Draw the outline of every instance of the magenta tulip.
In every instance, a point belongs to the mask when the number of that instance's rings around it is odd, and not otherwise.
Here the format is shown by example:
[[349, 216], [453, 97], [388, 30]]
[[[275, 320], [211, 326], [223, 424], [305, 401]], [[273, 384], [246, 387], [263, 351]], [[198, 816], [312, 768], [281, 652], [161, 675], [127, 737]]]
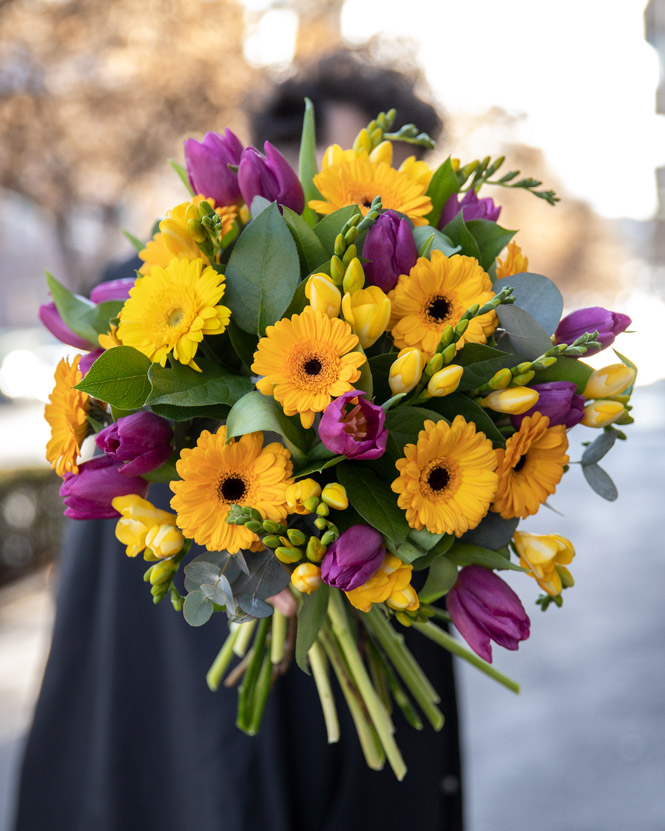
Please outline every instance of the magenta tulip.
[[497, 222], [502, 207], [496, 205], [491, 197], [479, 198], [474, 189], [466, 192], [464, 196], [460, 202], [457, 194], [452, 194], [443, 207], [439, 224], [439, 228], [443, 228], [461, 212], [464, 222], [481, 219]]
[[65, 516], [79, 520], [94, 519], [118, 518], [119, 514], [112, 506], [113, 497], [135, 493], [145, 499], [149, 486], [148, 482], [138, 476], [127, 476], [120, 473], [120, 465], [107, 456], [95, 458], [79, 465], [79, 474], [65, 473], [63, 483], [60, 489], [60, 494], [66, 505]]
[[119, 469], [120, 473], [127, 476], [141, 476], [159, 467], [166, 462], [172, 453], [172, 428], [168, 421], [150, 412], [138, 412], [119, 419], [99, 432], [96, 437], [97, 446], [105, 452], [107, 456], [115, 462], [125, 463]]
[[366, 400], [364, 391], [352, 390], [338, 397], [329, 404], [323, 414], [319, 426], [319, 435], [324, 445], [334, 453], [341, 454], [351, 459], [376, 459], [385, 453], [388, 431], [385, 427], [385, 413], [382, 408]]
[[63, 343], [70, 345], [77, 349], [88, 350], [96, 348], [89, 341], [73, 332], [64, 322], [54, 302], [40, 305], [38, 312], [39, 319], [46, 328], [59, 340]]
[[384, 560], [386, 552], [381, 534], [370, 526], [362, 525], [355, 525], [343, 532], [336, 541], [330, 545], [321, 563], [321, 578], [325, 582], [344, 591], [350, 591], [362, 585], [372, 577]]
[[379, 287], [386, 293], [394, 288], [401, 274], [407, 274], [417, 261], [418, 251], [413, 236], [412, 228], [408, 220], [401, 218], [393, 211], [382, 213], [368, 232], [362, 250], [362, 257], [366, 261], [363, 266], [367, 283]]
[[511, 423], [518, 431], [524, 418], [538, 412], [550, 419], [550, 426], [563, 424], [569, 429], [581, 421], [584, 414], [585, 398], [577, 393], [577, 387], [573, 382], [556, 381], [533, 385], [532, 388], [540, 394], [537, 402], [532, 408], [521, 414], [511, 416]]
[[304, 207], [304, 194], [298, 178], [282, 154], [269, 142], [264, 143], [265, 156], [253, 147], [248, 147], [243, 150], [238, 169], [238, 182], [243, 199], [250, 207], [254, 197], [260, 196], [288, 207], [300, 215]]
[[121, 278], [101, 283], [94, 287], [90, 293], [90, 300], [96, 304], [111, 301], [121, 300], [123, 301], [128, 299], [130, 290], [136, 283], [136, 278], [132, 277], [128, 278]]
[[235, 167], [239, 165], [243, 148], [242, 143], [228, 127], [223, 135], [209, 131], [201, 142], [188, 138], [184, 144], [185, 163], [190, 184], [195, 194], [201, 194], [206, 197], [214, 199], [217, 206], [225, 206], [234, 204], [240, 200], [240, 193], [237, 171], [231, 169], [229, 165]]
[[577, 310], [564, 317], [560, 322], [555, 333], [555, 343], [561, 343], [572, 344], [576, 339], [586, 333], [591, 333], [598, 331], [597, 339], [601, 345], [600, 349], [605, 349], [613, 343], [617, 335], [626, 330], [631, 323], [631, 318], [624, 314], [610, 311], [600, 307], [589, 307]]

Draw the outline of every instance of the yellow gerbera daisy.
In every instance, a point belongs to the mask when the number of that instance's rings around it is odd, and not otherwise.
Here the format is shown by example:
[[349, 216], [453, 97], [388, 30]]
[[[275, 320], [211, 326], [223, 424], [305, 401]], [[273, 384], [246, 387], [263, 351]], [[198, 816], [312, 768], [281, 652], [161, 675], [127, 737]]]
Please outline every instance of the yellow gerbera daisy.
[[520, 246], [516, 242], [512, 241], [508, 244], [505, 257], [497, 261], [497, 279], [529, 271], [528, 270], [528, 258], [522, 254]]
[[425, 528], [433, 533], [461, 535], [478, 525], [487, 512], [497, 488], [496, 460], [491, 441], [471, 423], [458, 414], [450, 426], [444, 419], [438, 422], [426, 421], [418, 436], [417, 444], [407, 444], [404, 449], [404, 457], [395, 463], [400, 475], [390, 486], [398, 495], [398, 506], [405, 510], [409, 526], [418, 530]]
[[314, 183], [323, 196], [323, 200], [311, 200], [308, 205], [320, 214], [329, 214], [346, 205], [356, 204], [365, 216], [373, 199], [379, 194], [384, 209], [392, 209], [408, 216], [415, 225], [427, 225], [425, 217], [432, 209], [431, 199], [425, 195], [427, 187], [422, 180], [412, 178], [408, 172], [396, 170], [385, 162], [373, 163], [366, 154], [350, 158], [344, 158], [338, 163], [329, 165], [313, 178]]
[[241, 549], [257, 550], [263, 547], [258, 537], [244, 526], [229, 525], [225, 522], [231, 504], [254, 507], [266, 519], [282, 522], [287, 517], [286, 490], [292, 479], [292, 466], [289, 451], [276, 441], [263, 447], [263, 433], [254, 432], [226, 444], [226, 426], [221, 426], [214, 435], [206, 430], [200, 436], [195, 447], [183, 449], [176, 467], [181, 479], [170, 483], [174, 496], [171, 500], [171, 507], [177, 514], [176, 523], [184, 534], [209, 550], [235, 553]]
[[354, 389], [353, 385], [360, 377], [359, 366], [367, 360], [362, 352], [351, 352], [358, 344], [358, 338], [347, 323], [337, 318], [332, 319], [308, 305], [301, 314], [280, 320], [275, 325], [266, 327], [266, 336], [260, 339], [251, 370], [262, 377], [256, 386], [263, 395], [273, 395], [288, 416], [299, 414], [303, 427], [310, 428], [317, 412], [322, 412], [333, 398]]
[[[188, 232], [187, 225], [188, 218], [193, 215], [190, 209], [198, 206], [205, 197], [198, 195], [190, 202], [185, 202], [168, 211], [164, 220], [159, 223], [159, 230], [138, 255], [144, 262], [138, 273], [148, 274], [155, 265], [166, 267], [174, 257], [190, 260], [201, 258], [208, 262], [193, 239]], [[217, 213], [222, 219], [222, 235], [226, 234], [231, 228], [238, 214], [238, 208], [233, 205], [214, 209]], [[214, 199], [206, 200], [215, 208]], [[198, 218], [198, 210], [194, 213]]]
[[219, 274], [210, 266], [205, 266], [200, 258], [191, 261], [181, 258], [171, 260], [166, 268], [156, 266], [132, 287], [129, 298], [122, 308], [116, 338], [124, 345], [133, 347], [164, 367], [169, 352], [180, 362], [200, 371], [194, 359], [199, 344], [205, 335], [224, 333], [230, 318], [230, 309], [218, 303], [225, 292], [224, 276]]
[[565, 425], [549, 426], [549, 418], [538, 412], [523, 419], [519, 430], [507, 441], [505, 450], [496, 449], [499, 481], [496, 497], [491, 509], [507, 519], [519, 517], [523, 518], [535, 514], [548, 497], [553, 494], [563, 475], [563, 469], [570, 459], [566, 454], [568, 443]]
[[[475, 258], [459, 255], [448, 257], [438, 250], [433, 250], [430, 259], [420, 257], [408, 275], [401, 275], [396, 286], [388, 295], [392, 305], [392, 336], [397, 348], [417, 347], [430, 356], [434, 353], [444, 329], [449, 325], [455, 326], [465, 311], [475, 303], [482, 305], [494, 296], [491, 280]], [[458, 351], [467, 342], [484, 343], [497, 326], [497, 317], [493, 311], [485, 315], [473, 318], [464, 334], [457, 343]]]
[[78, 473], [77, 457], [80, 453], [82, 443], [86, 436], [88, 426], [86, 416], [89, 409], [89, 395], [73, 388], [83, 378], [78, 366], [81, 355], [76, 355], [70, 363], [65, 357], [60, 361], [55, 372], [55, 386], [49, 398], [50, 403], [45, 406], [44, 415], [51, 428], [51, 437], [46, 446], [46, 458], [59, 476], [64, 476], [65, 472]]

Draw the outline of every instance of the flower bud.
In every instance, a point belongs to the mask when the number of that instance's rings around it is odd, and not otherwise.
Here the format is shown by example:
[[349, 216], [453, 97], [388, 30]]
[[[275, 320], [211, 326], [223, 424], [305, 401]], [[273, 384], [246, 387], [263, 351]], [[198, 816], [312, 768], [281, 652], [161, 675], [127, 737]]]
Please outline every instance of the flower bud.
[[107, 456], [116, 462], [126, 462], [119, 470], [125, 475], [142, 475], [158, 468], [168, 460], [172, 453], [172, 429], [168, 421], [150, 412], [141, 411], [121, 418], [98, 433], [95, 439], [98, 447], [104, 451]]
[[275, 557], [283, 563], [288, 564], [295, 563], [302, 559], [303, 553], [299, 548], [288, 546], [280, 546], [275, 549]]
[[632, 321], [626, 314], [612, 312], [601, 307], [588, 307], [576, 311], [564, 317], [560, 322], [554, 335], [555, 343], [561, 343], [572, 344], [577, 338], [586, 333], [598, 332], [597, 340], [601, 343], [601, 349], [605, 349], [613, 343], [617, 335], [626, 330]]
[[362, 256], [366, 261], [364, 267], [367, 283], [376, 286], [387, 292], [394, 288], [401, 274], [408, 274], [418, 259], [418, 251], [413, 236], [412, 228], [408, 221], [391, 210], [380, 215], [376, 222], [368, 231], [362, 250]]
[[362, 265], [358, 257], [353, 257], [346, 267], [342, 283], [343, 290], [345, 294], [349, 293], [352, 294], [362, 289], [365, 283], [365, 277]]
[[383, 162], [391, 166], [392, 162], [392, 144], [389, 140], [384, 140], [371, 150], [369, 156], [371, 162], [375, 164]]
[[122, 515], [117, 522], [115, 532], [117, 539], [125, 545], [127, 556], [134, 557], [146, 547], [146, 538], [149, 531], [154, 527], [174, 527], [176, 522], [176, 515], [157, 508], [148, 501], [135, 494], [116, 496], [112, 501], [112, 508]]
[[463, 367], [455, 364], [450, 364], [437, 372], [431, 377], [427, 387], [428, 394], [433, 397], [442, 397], [453, 393], [458, 387], [464, 371]]
[[537, 391], [539, 396], [537, 403], [531, 408], [522, 414], [514, 415], [511, 419], [512, 426], [518, 431], [524, 418], [538, 412], [550, 419], [550, 427], [562, 424], [569, 428], [579, 423], [583, 417], [585, 401], [584, 397], [578, 394], [576, 385], [571, 382], [559, 381], [534, 385], [532, 389]]
[[43, 325], [60, 341], [75, 348], [88, 351], [94, 349], [94, 344], [81, 337], [72, 331], [64, 322], [54, 302], [39, 305], [38, 314], [39, 318]]
[[512, 380], [512, 372], [507, 368], [499, 370], [491, 377], [487, 384], [494, 390], [504, 389], [509, 386]]
[[377, 571], [385, 556], [385, 548], [381, 534], [372, 527], [365, 525], [354, 525], [344, 532], [329, 547], [323, 559], [321, 567], [321, 578], [330, 585], [345, 591], [350, 591], [362, 585]]
[[347, 493], [343, 485], [337, 482], [333, 482], [326, 485], [323, 490], [321, 498], [326, 505], [336, 510], [347, 510], [349, 503]]
[[437, 352], [430, 359], [427, 364], [425, 368], [425, 372], [428, 376], [432, 376], [440, 370], [443, 366], [443, 358], [442, 354]]
[[264, 143], [265, 156], [253, 147], [247, 147], [242, 152], [237, 172], [239, 188], [244, 200], [249, 206], [257, 195], [286, 206], [298, 214], [302, 213], [304, 205], [304, 194], [297, 176], [281, 153], [269, 142]]
[[165, 524], [161, 525], [156, 525], [149, 529], [145, 537], [145, 546], [158, 558], [167, 558], [175, 555], [181, 550], [184, 544], [184, 537], [180, 530], [176, 527], [170, 524]]
[[296, 513], [302, 515], [312, 513], [316, 508], [316, 504], [311, 510], [304, 503], [314, 499], [318, 500], [321, 495], [321, 487], [316, 481], [311, 478], [306, 478], [288, 486], [286, 492], [286, 500], [289, 513]]
[[90, 293], [90, 300], [96, 304], [116, 300], [120, 300], [124, 301], [128, 299], [130, 290], [136, 283], [136, 278], [131, 277], [129, 278], [120, 278], [113, 280], [103, 282], [94, 287]]
[[120, 464], [105, 456], [95, 458], [80, 465], [78, 475], [66, 471], [60, 493], [66, 505], [65, 515], [74, 519], [101, 519], [118, 517], [118, 513], [112, 506], [113, 497], [129, 494], [147, 495], [148, 483], [140, 477], [122, 475], [119, 470]]
[[310, 538], [307, 544], [306, 553], [306, 557], [311, 561], [318, 564], [322, 559], [326, 552], [327, 548], [322, 544], [320, 540], [315, 537], [310, 537]]
[[240, 191], [237, 173], [229, 168], [229, 164], [236, 166], [240, 163], [243, 147], [241, 143], [231, 130], [227, 128], [223, 136], [214, 132], [208, 132], [201, 143], [191, 138], [184, 142], [185, 162], [189, 181], [193, 191], [215, 200], [216, 204], [221, 206], [232, 205], [240, 200]]
[[573, 545], [567, 538], [557, 535], [541, 535], [518, 531], [514, 532], [514, 543], [520, 558], [520, 566], [527, 570], [528, 574], [536, 580], [541, 588], [552, 596], [560, 595], [565, 583], [571, 586], [574, 582], [570, 573], [564, 566], [572, 562], [575, 552]]
[[295, 568], [291, 575], [291, 582], [297, 590], [303, 593], [309, 594], [319, 588], [321, 584], [321, 569], [312, 563], [302, 563]]
[[387, 606], [397, 611], [416, 611], [419, 607], [419, 598], [413, 587], [409, 584], [403, 588], [392, 592], [385, 602]]
[[168, 581], [175, 570], [172, 561], [168, 561], [158, 563], [150, 568], [149, 573], [149, 581], [152, 586], [158, 586]]
[[620, 402], [609, 400], [597, 399], [585, 407], [581, 424], [594, 428], [602, 428], [611, 424], [617, 421], [623, 416], [626, 411], [624, 405]]
[[422, 375], [425, 363], [424, 353], [415, 347], [407, 348], [400, 350], [397, 358], [390, 367], [389, 378], [389, 384], [393, 395], [410, 392], [418, 383]]
[[328, 505], [324, 502], [320, 502], [316, 509], [316, 514], [321, 517], [325, 517], [329, 515], [329, 509]]
[[501, 210], [501, 206], [496, 206], [492, 198], [479, 198], [475, 190], [471, 188], [460, 201], [457, 193], [451, 195], [443, 207], [438, 227], [442, 229], [461, 212], [464, 223], [477, 219], [482, 219], [497, 222]]
[[398, 600], [397, 593], [402, 592], [410, 583], [412, 572], [412, 566], [406, 565], [394, 555], [388, 554], [373, 575], [365, 583], [345, 593], [349, 601], [355, 607], [367, 613], [373, 604], [385, 602], [394, 594]]
[[308, 280], [305, 289], [305, 294], [311, 305], [314, 309], [326, 315], [330, 318], [338, 318], [342, 301], [342, 297], [341, 293], [328, 276], [324, 274], [318, 273], [311, 276]]
[[287, 536], [290, 543], [294, 546], [303, 546], [307, 542], [307, 538], [304, 533], [300, 529], [292, 528], [287, 531]]
[[352, 294], [346, 293], [342, 301], [342, 307], [345, 318], [359, 339], [361, 347], [365, 349], [372, 345], [385, 331], [390, 321], [391, 307], [391, 302], [385, 293], [379, 288], [375, 286], [371, 286], [365, 289], [359, 290]]
[[533, 407], [538, 402], [539, 396], [538, 392], [532, 388], [520, 386], [493, 391], [478, 401], [482, 406], [502, 413], [517, 414], [524, 413]]
[[594, 371], [589, 378], [583, 392], [584, 397], [588, 399], [610, 398], [621, 394], [634, 383], [636, 376], [636, 370], [622, 363], [617, 363]]

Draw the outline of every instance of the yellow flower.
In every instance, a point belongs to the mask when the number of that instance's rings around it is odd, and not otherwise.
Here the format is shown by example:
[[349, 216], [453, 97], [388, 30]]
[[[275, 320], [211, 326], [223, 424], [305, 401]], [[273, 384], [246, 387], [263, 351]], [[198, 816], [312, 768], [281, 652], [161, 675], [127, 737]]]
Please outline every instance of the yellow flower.
[[263, 447], [263, 433], [255, 432], [226, 442], [226, 426], [221, 426], [215, 434], [205, 431], [200, 436], [195, 447], [183, 449], [176, 467], [181, 480], [169, 482], [174, 495], [170, 504], [177, 514], [177, 524], [186, 536], [212, 551], [223, 550], [234, 553], [241, 549], [257, 550], [263, 547], [260, 539], [243, 525], [230, 525], [225, 522], [231, 504], [254, 507], [266, 519], [282, 522], [287, 516], [286, 489], [291, 482], [292, 466], [289, 451], [276, 441]]
[[108, 333], [99, 335], [98, 340], [100, 347], [106, 350], [122, 345], [118, 339], [117, 334], [117, 326], [113, 324], [110, 324], [110, 329]]
[[407, 444], [404, 448], [404, 457], [395, 462], [400, 475], [390, 486], [398, 495], [398, 506], [405, 510], [409, 526], [418, 530], [425, 528], [432, 533], [461, 535], [478, 525], [487, 512], [497, 488], [496, 459], [490, 440], [482, 433], [476, 431], [475, 425], [458, 414], [450, 426], [444, 419], [438, 422], [425, 421], [424, 428], [418, 435], [417, 444]]
[[291, 575], [291, 582], [298, 591], [308, 594], [318, 589], [322, 582], [320, 567], [312, 563], [302, 563], [295, 568]]
[[389, 371], [389, 384], [393, 395], [410, 392], [420, 381], [425, 365], [425, 359], [423, 354], [418, 348], [404, 348], [398, 354], [398, 356], [392, 364]]
[[410, 156], [404, 160], [400, 166], [399, 171], [405, 174], [414, 181], [418, 182], [427, 189], [430, 183], [433, 174], [432, 170], [426, 162], [418, 160], [414, 156]]
[[82, 443], [86, 436], [88, 425], [86, 416], [90, 406], [89, 396], [85, 393], [72, 388], [83, 379], [78, 366], [81, 355], [77, 355], [72, 360], [71, 365], [68, 359], [64, 358], [58, 364], [55, 373], [55, 385], [43, 414], [51, 429], [51, 436], [46, 447], [46, 458], [59, 476], [64, 476], [65, 472], [78, 473], [77, 457], [80, 453]]
[[184, 544], [184, 537], [180, 530], [170, 524], [155, 525], [147, 532], [145, 540], [146, 548], [150, 550], [154, 556], [161, 559], [170, 557], [180, 552]]
[[532, 408], [538, 402], [539, 394], [535, 389], [523, 386], [518, 386], [493, 391], [477, 402], [483, 406], [497, 412], [511, 414], [521, 414]]
[[598, 399], [587, 405], [584, 410], [584, 414], [581, 423], [585, 426], [596, 428], [602, 428], [611, 424], [620, 419], [625, 412], [625, 408], [622, 403], [615, 401]]
[[528, 272], [528, 258], [522, 254], [520, 247], [516, 242], [512, 241], [507, 246], [506, 255], [504, 259], [499, 259], [497, 263], [497, 279], [521, 273]]
[[321, 498], [324, 503], [335, 510], [346, 510], [349, 505], [348, 496], [345, 487], [337, 482], [331, 482], [324, 487]]
[[[154, 528], [175, 528], [176, 515], [157, 508], [150, 502], [134, 494], [115, 497], [112, 501], [112, 507], [121, 514], [121, 519], [117, 520], [115, 532], [117, 539], [126, 546], [126, 554], [130, 557], [134, 557], [146, 548], [146, 535]], [[181, 541], [179, 551], [184, 541]]]
[[351, 294], [347, 292], [342, 301], [342, 308], [345, 318], [357, 336], [363, 349], [368, 348], [384, 333], [390, 321], [391, 309], [391, 304], [386, 294], [378, 286], [371, 286]]
[[416, 611], [419, 607], [419, 599], [417, 594], [410, 584], [401, 589], [393, 591], [385, 602], [387, 606], [397, 611]]
[[416, 226], [426, 224], [425, 216], [432, 210], [432, 203], [426, 193], [427, 186], [412, 178], [409, 173], [396, 170], [384, 161], [373, 162], [365, 151], [359, 154], [337, 148], [339, 152], [335, 151], [327, 153], [325, 158], [331, 160], [313, 180], [324, 200], [311, 200], [308, 205], [320, 214], [329, 214], [344, 206], [356, 204], [365, 216], [373, 199], [380, 194], [384, 209], [391, 209], [407, 215]]
[[204, 266], [202, 260], [173, 259], [166, 268], [155, 266], [148, 275], [137, 281], [130, 291], [130, 296], [123, 306], [117, 336], [124, 346], [132, 346], [149, 357], [151, 361], [165, 365], [167, 356], [172, 353], [174, 358], [182, 363], [200, 371], [194, 359], [199, 344], [205, 335], [224, 333], [230, 318], [230, 310], [219, 303], [225, 291], [224, 278], [210, 266]]
[[636, 370], [622, 363], [617, 363], [594, 371], [590, 376], [583, 392], [583, 396], [588, 399], [603, 399], [619, 395], [634, 383], [636, 376]]
[[306, 478], [289, 485], [286, 492], [286, 499], [289, 513], [295, 513], [301, 515], [308, 514], [312, 512], [305, 507], [304, 503], [313, 498], [318, 500], [322, 492], [320, 484], [311, 478]]
[[313, 309], [324, 314], [330, 318], [338, 318], [342, 301], [342, 296], [340, 291], [333, 283], [328, 275], [318, 273], [310, 276], [305, 287], [305, 294]]
[[398, 558], [391, 554], [387, 554], [382, 564], [372, 577], [362, 585], [345, 593], [350, 603], [356, 608], [364, 612], [368, 612], [373, 604], [385, 602], [393, 595], [399, 603], [400, 598], [399, 593], [404, 591], [409, 586], [412, 572], [412, 566], [406, 565]]
[[557, 535], [538, 535], [525, 532], [515, 531], [514, 536], [514, 543], [520, 558], [520, 566], [528, 571], [529, 575], [537, 580], [540, 587], [549, 594], [555, 596], [561, 594], [562, 588], [574, 585], [574, 580], [565, 565], [570, 564], [575, 554], [574, 546], [567, 538]]
[[331, 319], [309, 306], [299, 315], [278, 321], [275, 325], [266, 327], [266, 336], [260, 339], [251, 369], [253, 373], [263, 376], [257, 383], [257, 388], [265, 395], [273, 395], [288, 416], [299, 414], [302, 425], [307, 429], [312, 426], [316, 413], [324, 411], [332, 398], [354, 389], [353, 384], [361, 377], [358, 367], [366, 361], [364, 353], [350, 351], [358, 345], [358, 339], [346, 322], [338, 319]]
[[354, 257], [349, 263], [345, 270], [342, 282], [342, 288], [344, 292], [352, 294], [361, 290], [365, 284], [365, 276], [363, 267], [358, 257]]
[[431, 397], [443, 397], [453, 393], [457, 390], [465, 368], [456, 364], [450, 364], [432, 375], [426, 389]]
[[[483, 304], [494, 296], [490, 279], [475, 258], [458, 255], [448, 258], [441, 251], [433, 250], [431, 259], [419, 258], [408, 275], [401, 275], [396, 286], [389, 294], [392, 304], [392, 335], [397, 348], [417, 347], [430, 356], [435, 352], [442, 333], [448, 325], [456, 326], [465, 311], [475, 303]], [[473, 318], [457, 344], [458, 351], [468, 342], [484, 343], [497, 326], [497, 315], [493, 311], [485, 315]]]
[[537, 412], [532, 416], [527, 416], [523, 419], [519, 430], [507, 441], [505, 450], [496, 449], [499, 481], [496, 497], [491, 509], [506, 519], [518, 517], [524, 518], [537, 512], [539, 508], [555, 490], [563, 475], [563, 469], [570, 459], [566, 454], [568, 443], [565, 425], [549, 426], [549, 418]]

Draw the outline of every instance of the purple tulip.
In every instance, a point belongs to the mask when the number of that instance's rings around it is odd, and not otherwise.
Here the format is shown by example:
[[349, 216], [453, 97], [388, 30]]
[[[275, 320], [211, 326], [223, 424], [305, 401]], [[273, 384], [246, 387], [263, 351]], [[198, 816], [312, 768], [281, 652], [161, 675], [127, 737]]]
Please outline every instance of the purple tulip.
[[367, 261], [363, 266], [367, 283], [379, 287], [386, 293], [394, 288], [401, 274], [407, 274], [417, 261], [418, 252], [408, 220], [401, 218], [393, 211], [382, 213], [368, 232], [363, 245], [362, 256]]
[[78, 475], [66, 471], [60, 491], [66, 505], [65, 516], [78, 520], [91, 519], [102, 519], [118, 517], [119, 513], [112, 507], [112, 499], [119, 495], [136, 494], [145, 499], [149, 485], [143, 478], [122, 475], [119, 470], [120, 465], [107, 456], [95, 458], [80, 465]]
[[299, 179], [280, 152], [269, 142], [264, 143], [265, 156], [253, 147], [248, 147], [243, 150], [238, 170], [238, 182], [243, 199], [250, 207], [254, 197], [259, 196], [286, 206], [300, 215], [304, 207], [304, 195]]
[[524, 418], [538, 412], [550, 419], [550, 426], [563, 424], [569, 429], [581, 421], [584, 414], [585, 398], [577, 393], [577, 387], [573, 382], [555, 381], [531, 386], [539, 393], [538, 402], [529, 410], [521, 414], [511, 416], [511, 422], [513, 427], [518, 430]]
[[[385, 427], [385, 412], [383, 408], [366, 400], [364, 391], [350, 390], [331, 402], [323, 413], [319, 426], [319, 435], [325, 447], [337, 454], [341, 454], [351, 459], [376, 459], [385, 453], [388, 431]], [[357, 398], [356, 404], [350, 403]]]
[[97, 446], [105, 452], [108, 457], [117, 463], [124, 463], [118, 471], [124, 476], [141, 476], [161, 466], [172, 455], [172, 429], [168, 421], [150, 412], [138, 412], [119, 419], [99, 432], [96, 437]]
[[74, 333], [64, 322], [54, 302], [40, 305], [38, 312], [39, 319], [46, 328], [59, 340], [78, 349], [88, 350], [96, 348], [90, 342]]
[[100, 348], [91, 351], [81, 356], [79, 363], [79, 369], [82, 373], [82, 377], [86, 376], [92, 365], [96, 360], [105, 350]]
[[438, 228], [443, 228], [461, 212], [464, 222], [481, 219], [497, 222], [502, 207], [495, 205], [492, 198], [479, 198], [474, 189], [467, 191], [460, 202], [457, 194], [452, 194], [443, 207]]
[[504, 581], [493, 572], [481, 566], [472, 565], [462, 568], [455, 584], [446, 596], [447, 609], [455, 626], [475, 653], [488, 662], [492, 662], [491, 640], [510, 650], [517, 650], [521, 641], [529, 637], [530, 621], [518, 596]]
[[213, 199], [218, 207], [235, 204], [240, 198], [240, 193], [237, 171], [231, 170], [228, 165], [239, 166], [243, 148], [242, 144], [232, 131], [227, 128], [223, 135], [213, 132], [208, 132], [202, 142], [188, 138], [184, 143], [185, 162], [189, 181], [194, 193]]
[[601, 344], [601, 349], [605, 349], [613, 343], [616, 336], [626, 330], [631, 323], [631, 318], [624, 314], [612, 312], [601, 307], [588, 307], [573, 312], [562, 319], [555, 332], [555, 343], [561, 343], [572, 344], [577, 338], [586, 333], [592, 333], [598, 331], [598, 340]]
[[372, 577], [384, 560], [386, 553], [381, 533], [366, 525], [354, 525], [341, 534], [337, 540], [330, 545], [321, 563], [321, 577], [323, 581], [336, 588], [346, 591], [350, 591], [362, 585]]
[[129, 299], [129, 292], [136, 282], [136, 278], [131, 277], [129, 278], [121, 278], [114, 280], [104, 282], [94, 287], [90, 294], [90, 300], [96, 304], [110, 301], [121, 300], [123, 301]]

